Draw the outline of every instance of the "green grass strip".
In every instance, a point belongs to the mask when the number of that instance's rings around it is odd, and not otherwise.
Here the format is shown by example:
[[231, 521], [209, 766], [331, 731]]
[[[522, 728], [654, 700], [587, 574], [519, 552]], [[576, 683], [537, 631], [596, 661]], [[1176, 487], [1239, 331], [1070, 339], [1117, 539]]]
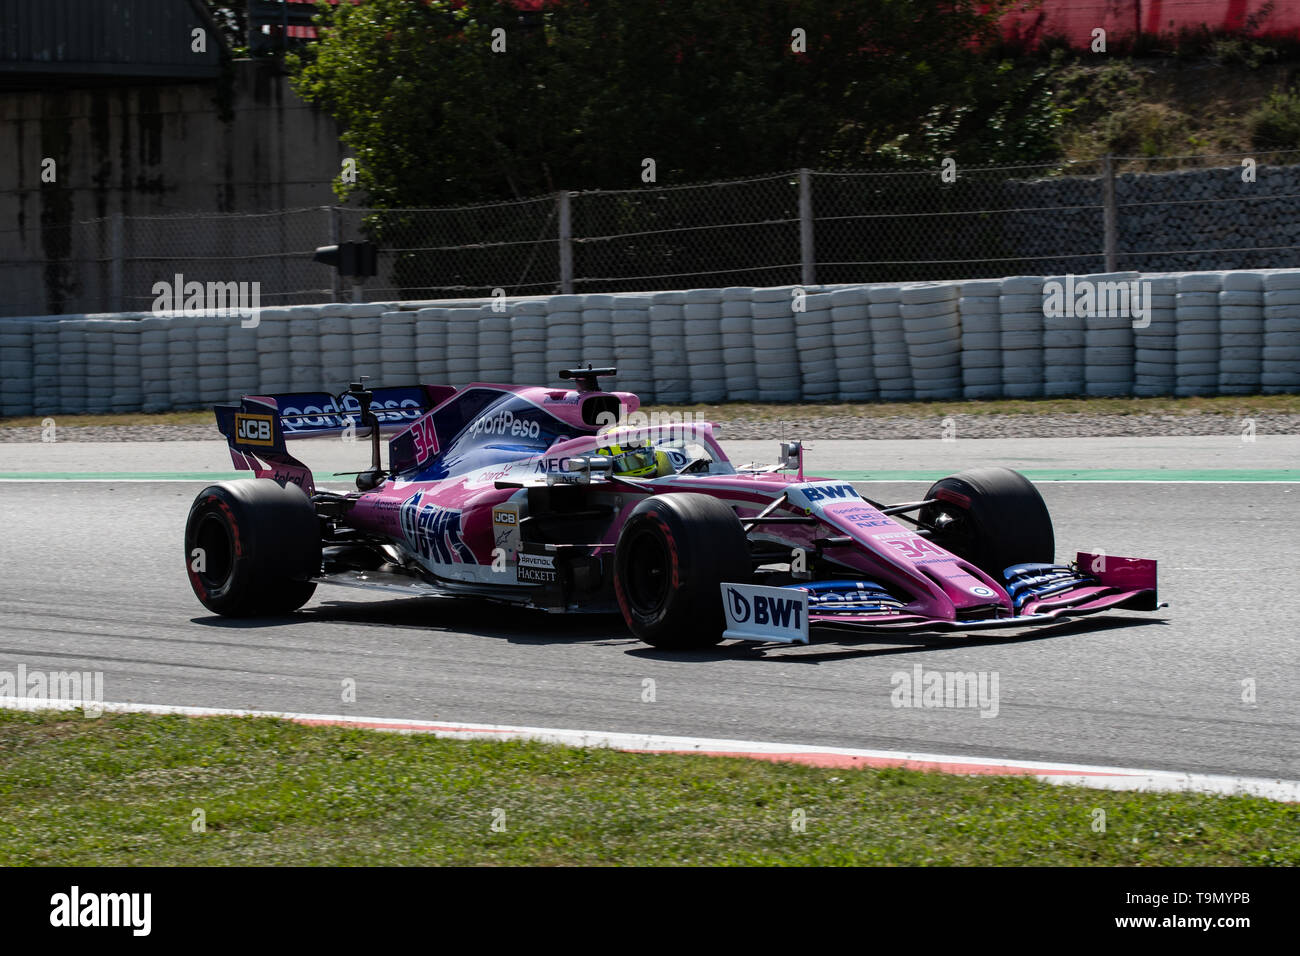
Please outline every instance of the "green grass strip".
[[307, 727], [275, 719], [114, 714], [91, 720], [77, 714], [2, 712], [0, 716], [0, 865], [369, 865], [378, 864], [681, 865], [1300, 865], [1300, 807], [1257, 798], [1100, 791], [1005, 777], [968, 777], [900, 770], [841, 770], [694, 755], [649, 755], [518, 742], [450, 740], [338, 727]]

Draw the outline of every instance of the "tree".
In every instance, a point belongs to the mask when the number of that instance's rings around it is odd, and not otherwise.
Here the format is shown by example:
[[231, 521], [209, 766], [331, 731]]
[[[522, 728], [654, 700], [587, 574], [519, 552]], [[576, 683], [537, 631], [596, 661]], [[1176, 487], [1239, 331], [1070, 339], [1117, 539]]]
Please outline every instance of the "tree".
[[[362, 4], [321, 5], [322, 38], [296, 64], [295, 89], [338, 118], [359, 165], [354, 188], [378, 206], [442, 205], [532, 195], [559, 189], [640, 187], [643, 159], [654, 159], [660, 184], [765, 173], [805, 165], [865, 165], [889, 156], [930, 162], [945, 149], [962, 159], [960, 133], [982, 130], [982, 120], [1001, 106], [980, 94], [998, 78], [998, 64], [980, 54], [1008, 0], [552, 0], [539, 16], [523, 14], [505, 0], [369, 0]], [[928, 118], [958, 109], [950, 133], [924, 137]], [[977, 160], [997, 159], [983, 142]]]

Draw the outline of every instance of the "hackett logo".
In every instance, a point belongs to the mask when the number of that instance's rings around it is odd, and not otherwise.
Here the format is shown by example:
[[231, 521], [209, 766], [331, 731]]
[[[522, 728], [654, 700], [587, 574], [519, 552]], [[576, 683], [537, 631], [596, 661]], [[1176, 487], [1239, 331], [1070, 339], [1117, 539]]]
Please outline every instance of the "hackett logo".
[[130, 927], [134, 936], [148, 936], [151, 931], [151, 893], [82, 893], [77, 885], [73, 885], [68, 893], [56, 893], [51, 898], [52, 910], [49, 923], [55, 927]]

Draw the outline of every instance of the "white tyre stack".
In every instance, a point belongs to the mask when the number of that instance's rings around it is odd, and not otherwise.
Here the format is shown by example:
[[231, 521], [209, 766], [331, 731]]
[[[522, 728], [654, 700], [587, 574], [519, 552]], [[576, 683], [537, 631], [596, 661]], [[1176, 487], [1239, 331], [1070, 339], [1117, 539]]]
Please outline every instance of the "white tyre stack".
[[448, 383], [446, 356], [446, 307], [416, 309], [414, 329], [414, 356], [416, 367], [416, 380], [421, 384], [443, 385]]
[[611, 320], [614, 348], [618, 373], [614, 383], [617, 390], [637, 394], [643, 404], [656, 400], [654, 377], [652, 369], [654, 358], [651, 347], [649, 310], [652, 304], [652, 297], [648, 295], [618, 295], [613, 297]]
[[[61, 373], [58, 326], [58, 317], [43, 317], [34, 321], [32, 325], [32, 358], [31, 365], [33, 414], [40, 416], [52, 415], [62, 411], [59, 385]], [[166, 408], [165, 337], [163, 341], [163, 401], [162, 408]], [[4, 320], [0, 318], [0, 329], [2, 329]], [[0, 350], [6, 355], [8, 350]]]
[[418, 384], [417, 367], [415, 356], [415, 313], [411, 311], [389, 310], [380, 315], [379, 345], [382, 374], [376, 384], [392, 387]]
[[322, 311], [320, 307], [294, 306], [284, 309], [288, 314], [288, 373], [290, 392], [305, 392], [326, 391], [337, 388], [335, 382], [327, 382], [323, 369], [322, 340]]
[[480, 308], [453, 308], [447, 310], [446, 341], [446, 356], [449, 384], [463, 386], [479, 380], [477, 334], [480, 315]]
[[1044, 329], [1042, 277], [1019, 276], [1004, 279], [1000, 299], [1000, 344], [1003, 352], [1002, 379], [1004, 396], [1011, 398], [1037, 397], [1043, 395], [1044, 379], [1043, 334]]
[[86, 343], [85, 320], [81, 318], [69, 318], [57, 323], [58, 347], [58, 357], [60, 361], [59, 387], [60, 399], [60, 410], [66, 413], [80, 413], [85, 411], [86, 393]]
[[[90, 318], [85, 321], [86, 349], [86, 393], [85, 410], [93, 415], [110, 412], [113, 390], [113, 320], [104, 318]], [[204, 404], [200, 392], [200, 387], [195, 369], [191, 379], [193, 385], [194, 405]], [[189, 318], [195, 325], [195, 333], [200, 320], [196, 318]]]
[[200, 403], [205, 406], [218, 402], [226, 402], [232, 400], [227, 388], [227, 370], [229, 362], [227, 347], [229, 333], [223, 319], [213, 316], [199, 316], [196, 331], [196, 363]]
[[[352, 357], [353, 341], [351, 333], [351, 323], [346, 304], [332, 303], [320, 306], [320, 317], [315, 323], [319, 336], [320, 366], [323, 390], [331, 394], [338, 394], [345, 390], [352, 381], [353, 367]], [[294, 344], [299, 339], [295, 333]]]
[[722, 290], [719, 327], [723, 358], [727, 401], [756, 401], [759, 395], [754, 356], [751, 301], [754, 290], [749, 287], [729, 287]]
[[478, 349], [478, 363], [480, 380], [491, 383], [508, 385], [513, 383], [513, 363], [510, 339], [510, 318], [508, 313], [496, 311], [492, 303], [481, 306], [477, 341]]
[[139, 349], [140, 343], [140, 321], [143, 316], [137, 313], [125, 313], [121, 318], [114, 320], [112, 333], [113, 341], [113, 391], [110, 401], [110, 411], [117, 412], [139, 411], [142, 404], [141, 374]]
[[289, 308], [269, 308], [261, 310], [257, 330], [257, 353], [258, 375], [257, 393], [263, 395], [293, 392], [293, 388], [290, 352], [290, 332], [293, 310]]
[[202, 406], [198, 379], [199, 354], [198, 331], [204, 320], [198, 317], [172, 313], [167, 318], [166, 332], [168, 363], [169, 405], [173, 410], [195, 409]]
[[0, 414], [11, 416], [32, 414], [34, 406], [32, 395], [33, 381], [32, 346], [32, 319], [25, 317], [0, 318]]
[[959, 297], [957, 301], [961, 338], [962, 396], [967, 399], [982, 399], [997, 398], [1002, 395], [1000, 336], [1000, 309], [1001, 279], [985, 279], [963, 282], [958, 286]]
[[1088, 318], [1069, 314], [1073, 309], [1066, 306], [1069, 276], [1051, 276], [1044, 278], [1042, 298], [1043, 322], [1043, 394], [1049, 397], [1076, 396], [1085, 394], [1087, 380], [1085, 357]]
[[[384, 305], [377, 303], [352, 304], [347, 307], [352, 343], [352, 372], [350, 382], [363, 382], [370, 387], [382, 386], [381, 346], [379, 337], [382, 313], [389, 310]], [[364, 381], [362, 376], [369, 376]]]
[[1134, 381], [1133, 394], [1142, 397], [1173, 395], [1176, 383], [1176, 295], [1177, 277], [1171, 273], [1144, 276], [1141, 282], [1148, 312], [1146, 324], [1134, 328]]
[[1177, 279], [1176, 310], [1176, 380], [1175, 394], [1179, 396], [1212, 395], [1218, 390], [1219, 332], [1218, 294], [1222, 288], [1222, 272], [1181, 273]]
[[1219, 296], [1219, 342], [1218, 393], [1224, 395], [1257, 395], [1261, 387], [1264, 328], [1263, 301], [1264, 289], [1262, 272], [1226, 272]]
[[171, 320], [158, 315], [150, 315], [140, 321], [140, 333], [139, 342], [142, 398], [141, 410], [147, 413], [167, 411], [171, 408], [170, 383], [168, 357], [167, 326]]
[[582, 354], [582, 297], [577, 295], [556, 295], [546, 299], [546, 318], [547, 336], [545, 356], [546, 371], [545, 378], [536, 384], [543, 385], [559, 383], [558, 373], [562, 369], [570, 369], [585, 366]]
[[958, 308], [959, 286], [953, 283], [918, 283], [904, 286], [901, 290], [900, 312], [909, 354], [915, 398], [919, 400], [932, 400], [957, 398], [962, 396], [962, 376], [960, 351], [961, 333]]
[[1300, 271], [1273, 272], [1264, 278], [1264, 329], [1262, 354], [1261, 391], [1270, 394], [1300, 391]]
[[804, 297], [804, 310], [795, 314], [795, 331], [802, 400], [822, 403], [834, 400], [838, 390], [838, 374], [835, 357], [835, 345], [832, 332], [831, 293], [809, 294]]
[[831, 309], [831, 337], [835, 347], [834, 355], [837, 386], [835, 398], [840, 401], [856, 402], [876, 400], [878, 392], [874, 369], [871, 363], [872, 345], [866, 286], [859, 286], [835, 290], [830, 293]]
[[726, 373], [720, 323], [722, 315], [722, 290], [697, 289], [686, 291], [683, 312], [684, 344], [689, 372], [690, 402], [713, 403], [723, 401], [727, 393]]
[[547, 322], [545, 301], [536, 300], [516, 301], [511, 305], [510, 324], [510, 343], [513, 373], [515, 384], [533, 386], [551, 384], [556, 372], [548, 369], [546, 358]]
[[651, 347], [653, 351], [652, 371], [656, 401], [661, 403], [680, 404], [690, 400], [689, 370], [685, 348], [684, 309], [687, 295], [679, 290], [653, 293], [649, 310]]
[[1132, 283], [1141, 274], [1134, 272], [1118, 272], [1083, 276], [1082, 280], [1092, 283], [1096, 296], [1092, 315], [1081, 318], [1085, 331], [1084, 370], [1087, 396], [1118, 397], [1133, 394], [1135, 367], [1135, 341], [1133, 323]]
[[[607, 294], [589, 294], [582, 297], [581, 326], [583, 364], [591, 363], [595, 367], [617, 367], [612, 322], [612, 314], [615, 296]], [[602, 387], [613, 387], [614, 377], [602, 380]]]
[[260, 327], [245, 327], [240, 317], [236, 315], [223, 319], [227, 332], [227, 393], [229, 401], [238, 401], [242, 396], [256, 393], [259, 389], [260, 366], [258, 356]]
[[872, 361], [881, 401], [908, 401], [914, 397], [912, 370], [901, 315], [901, 288], [891, 285], [873, 285], [868, 287], [868, 306], [872, 343]]
[[751, 300], [751, 326], [753, 338], [755, 372], [757, 381], [758, 400], [764, 402], [793, 402], [799, 400], [801, 393], [800, 371], [796, 346], [794, 302], [795, 287], [755, 288]]

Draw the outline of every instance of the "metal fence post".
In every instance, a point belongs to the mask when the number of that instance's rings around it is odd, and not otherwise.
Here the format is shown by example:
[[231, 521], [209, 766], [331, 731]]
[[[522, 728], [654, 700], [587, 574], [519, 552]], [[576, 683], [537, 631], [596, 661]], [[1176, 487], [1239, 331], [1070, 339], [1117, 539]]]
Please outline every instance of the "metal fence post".
[[1105, 272], [1113, 272], [1117, 271], [1117, 210], [1113, 156], [1108, 153], [1103, 156], [1102, 171], [1102, 188]]
[[573, 268], [571, 214], [571, 200], [569, 191], [559, 191], [557, 195], [558, 206], [560, 288], [562, 294], [572, 294], [574, 281]]
[[816, 284], [815, 253], [813, 223], [813, 213], [811, 189], [811, 174], [809, 168], [799, 168], [799, 204], [801, 283], [806, 286]]
[[[322, 208], [327, 213], [327, 230], [329, 237], [328, 245], [338, 245], [340, 241], [340, 215], [337, 207], [328, 206]], [[331, 269], [331, 302], [342, 302], [341, 278], [338, 274], [337, 269]]]
[[109, 255], [110, 265], [109, 288], [110, 312], [124, 312], [123, 290], [124, 286], [124, 215], [119, 212], [110, 216], [110, 244]]

